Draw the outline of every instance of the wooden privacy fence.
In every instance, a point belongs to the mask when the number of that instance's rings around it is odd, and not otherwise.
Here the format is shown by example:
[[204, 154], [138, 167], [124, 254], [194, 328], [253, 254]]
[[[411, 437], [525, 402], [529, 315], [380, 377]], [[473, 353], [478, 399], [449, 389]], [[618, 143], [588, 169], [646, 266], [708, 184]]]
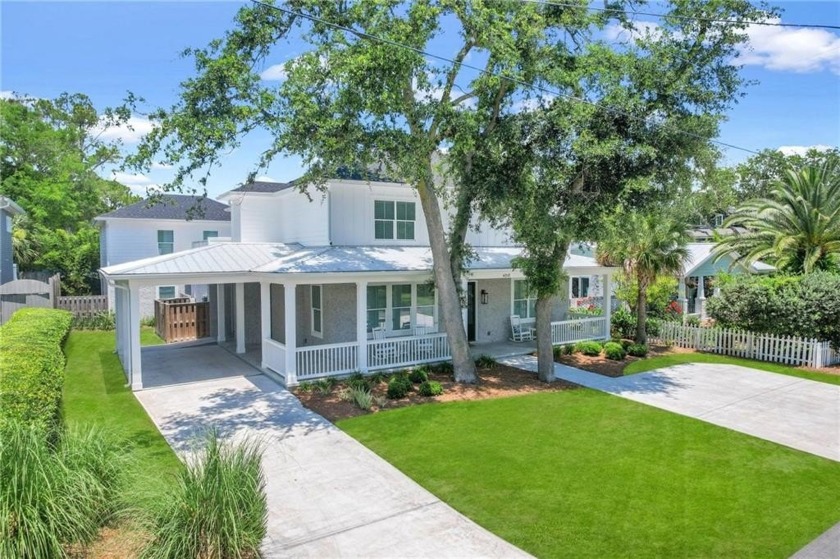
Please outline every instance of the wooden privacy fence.
[[75, 317], [91, 317], [97, 314], [108, 310], [108, 304], [107, 295], [85, 295], [81, 296], [59, 296], [56, 300], [55, 308], [66, 310], [71, 312]]
[[46, 282], [33, 279], [19, 279], [0, 285], [0, 324], [6, 323], [18, 309], [26, 307], [38, 307], [53, 308], [60, 291], [60, 277], [56, 274]]
[[668, 343], [684, 348], [733, 356], [792, 365], [819, 368], [840, 363], [840, 352], [833, 350], [828, 342], [791, 336], [781, 336], [769, 334], [762, 334], [732, 329], [692, 327], [673, 322], [663, 322], [658, 340], [664, 343]]
[[176, 299], [155, 300], [155, 321], [156, 333], [167, 343], [194, 340], [209, 336], [210, 332], [209, 313], [209, 302], [196, 302], [189, 298], [174, 298]]

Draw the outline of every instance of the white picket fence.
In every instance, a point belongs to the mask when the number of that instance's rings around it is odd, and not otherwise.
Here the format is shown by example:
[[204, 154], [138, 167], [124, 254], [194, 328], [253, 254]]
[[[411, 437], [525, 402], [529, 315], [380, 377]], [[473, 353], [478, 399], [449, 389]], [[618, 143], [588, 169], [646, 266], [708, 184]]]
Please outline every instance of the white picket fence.
[[819, 368], [840, 363], [840, 353], [832, 349], [829, 342], [790, 336], [781, 336], [730, 329], [685, 326], [674, 322], [662, 322], [660, 334], [656, 339], [663, 343], [672, 344], [679, 347], [733, 356], [780, 363], [789, 365]]

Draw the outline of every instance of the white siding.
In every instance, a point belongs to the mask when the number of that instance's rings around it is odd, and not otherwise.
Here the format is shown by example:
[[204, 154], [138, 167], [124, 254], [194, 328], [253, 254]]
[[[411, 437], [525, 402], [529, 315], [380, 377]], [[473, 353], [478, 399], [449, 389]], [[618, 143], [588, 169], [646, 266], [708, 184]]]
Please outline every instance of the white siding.
[[328, 204], [325, 198], [317, 191], [311, 192], [312, 202], [305, 195], [295, 190], [291, 190], [272, 195], [244, 195], [239, 210], [239, 216], [234, 216], [234, 223], [240, 222], [240, 235], [234, 234], [234, 240], [240, 240], [244, 242], [268, 242], [299, 243], [305, 246], [320, 246], [329, 245], [329, 233]]
[[158, 255], [157, 230], [172, 230], [174, 237], [174, 252], [192, 249], [194, 242], [203, 240], [203, 231], [208, 230], [218, 231], [220, 237], [230, 237], [230, 223], [220, 221], [192, 221], [168, 220], [124, 219], [109, 219], [103, 226], [105, 240], [101, 257], [103, 266], [110, 266]]
[[[385, 183], [368, 183], [352, 181], [337, 181], [330, 184], [330, 201], [331, 237], [334, 245], [349, 245], [353, 246], [376, 245], [429, 246], [426, 222], [416, 191], [408, 185]], [[415, 202], [415, 240], [392, 240], [374, 239], [374, 200], [389, 200]]]

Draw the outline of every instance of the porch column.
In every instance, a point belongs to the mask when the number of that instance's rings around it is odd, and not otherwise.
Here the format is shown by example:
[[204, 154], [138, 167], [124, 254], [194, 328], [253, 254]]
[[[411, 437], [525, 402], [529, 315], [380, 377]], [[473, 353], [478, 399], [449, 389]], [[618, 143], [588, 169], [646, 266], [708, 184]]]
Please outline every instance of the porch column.
[[685, 277], [680, 275], [678, 286], [678, 297], [679, 303], [682, 309], [682, 313], [683, 323], [685, 324], [687, 319], [688, 307], [688, 301], [686, 293]]
[[610, 274], [603, 274], [602, 286], [603, 294], [602, 298], [604, 307], [603, 306], [603, 311], [605, 319], [605, 339], [611, 339], [611, 315], [612, 299], [611, 278]]
[[705, 308], [705, 304], [706, 300], [705, 293], [705, 276], [698, 276], [698, 283], [697, 294], [696, 307], [695, 311], [699, 313], [701, 319], [706, 319]]
[[130, 381], [132, 390], [141, 390], [143, 387], [141, 361], [140, 322], [140, 300], [139, 287], [130, 283], [128, 293], [128, 317], [129, 359]]
[[286, 386], [293, 386], [297, 384], [296, 375], [296, 348], [297, 344], [296, 321], [296, 291], [297, 285], [292, 283], [284, 283], [284, 290], [285, 333], [285, 382]]
[[367, 327], [367, 281], [356, 281], [356, 300], [357, 304], [356, 323], [357, 349], [358, 353], [357, 364], [358, 369], [363, 373], [368, 372]]
[[271, 337], [271, 292], [270, 288], [271, 284], [268, 282], [260, 282], [261, 326], [261, 368], [268, 368], [268, 359], [267, 359], [268, 345], [263, 341]]
[[124, 350], [125, 346], [124, 341], [124, 327], [125, 319], [124, 314], [127, 312], [123, 303], [123, 290], [115, 287], [114, 292], [115, 329], [116, 345], [116, 352], [124, 369], [125, 369], [124, 360]]
[[225, 284], [216, 284], [216, 300], [217, 306], [216, 310], [217, 318], [217, 342], [221, 343], [226, 341], [226, 311], [225, 307], [226, 303], [225, 298]]
[[244, 354], [246, 350], [245, 347], [245, 302], [244, 283], [239, 282], [235, 284], [235, 320], [236, 354]]

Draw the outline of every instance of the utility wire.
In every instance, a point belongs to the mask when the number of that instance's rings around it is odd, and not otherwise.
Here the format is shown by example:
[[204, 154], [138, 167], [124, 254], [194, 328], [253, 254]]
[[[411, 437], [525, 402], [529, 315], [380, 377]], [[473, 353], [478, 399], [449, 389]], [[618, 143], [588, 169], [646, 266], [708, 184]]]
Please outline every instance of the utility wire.
[[595, 11], [608, 13], [638, 15], [659, 18], [661, 19], [668, 18], [690, 21], [694, 21], [710, 23], [718, 23], [796, 28], [814, 28], [823, 29], [840, 30], [840, 25], [818, 24], [790, 23], [748, 20], [741, 20], [719, 19], [677, 15], [610, 8], [602, 8], [572, 3], [560, 2], [556, 2], [548, 0], [518, 0], [524, 2], [552, 6], [584, 9], [588, 11]]
[[[645, 120], [636, 115], [610, 107], [604, 107], [585, 98], [565, 93], [513, 77], [507, 76], [479, 67], [438, 55], [395, 41], [377, 36], [328, 21], [318, 17], [267, 3], [260, 0], [251, 0], [252, 3], [271, 9], [277, 10], [290, 15], [313, 21], [368, 39], [392, 46], [409, 50], [418, 54], [490, 76], [505, 80], [532, 89], [569, 100], [587, 104], [597, 108], [601, 108], [611, 112], [640, 122]], [[707, 141], [717, 145], [757, 155], [758, 151], [717, 140], [707, 138], [698, 134], [678, 129], [677, 133]]]

